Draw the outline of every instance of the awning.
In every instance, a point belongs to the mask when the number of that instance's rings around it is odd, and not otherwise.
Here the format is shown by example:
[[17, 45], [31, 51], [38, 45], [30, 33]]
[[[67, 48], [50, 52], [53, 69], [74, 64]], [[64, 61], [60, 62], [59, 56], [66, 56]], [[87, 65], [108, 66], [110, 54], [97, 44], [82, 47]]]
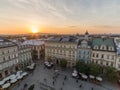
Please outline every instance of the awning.
[[82, 78], [87, 79], [89, 77], [86, 75], [82, 74]]
[[3, 80], [1, 82], [0, 80], [0, 85], [2, 85], [6, 82]]
[[10, 83], [7, 83], [3, 85], [2, 88], [5, 89], [9, 87], [10, 85]]
[[101, 77], [97, 77], [95, 78], [99, 81], [102, 81], [102, 78]]
[[17, 79], [13, 79], [9, 82], [12, 83], [18, 82], [17, 81]]
[[94, 79], [96, 77], [92, 75], [89, 75], [90, 80], [91, 79]]

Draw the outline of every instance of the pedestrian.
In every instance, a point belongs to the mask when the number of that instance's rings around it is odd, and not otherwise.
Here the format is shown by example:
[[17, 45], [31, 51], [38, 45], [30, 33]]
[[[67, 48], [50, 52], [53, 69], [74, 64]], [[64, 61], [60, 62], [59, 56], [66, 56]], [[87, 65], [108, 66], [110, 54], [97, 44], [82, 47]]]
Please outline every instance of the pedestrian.
[[46, 82], [46, 78], [44, 78], [44, 82]]
[[76, 83], [78, 83], [78, 79], [76, 79]]
[[90, 89], [93, 90], [93, 87]]
[[54, 82], [53, 80], [53, 84], [54, 86]]
[[60, 88], [60, 90], [63, 90], [63, 88]]
[[18, 86], [19, 88], [20, 84], [18, 81]]
[[68, 79], [67, 78], [67, 76], [65, 74], [64, 80]]
[[64, 81], [62, 84], [64, 85]]
[[81, 89], [82, 85], [82, 84], [80, 84], [79, 86]]

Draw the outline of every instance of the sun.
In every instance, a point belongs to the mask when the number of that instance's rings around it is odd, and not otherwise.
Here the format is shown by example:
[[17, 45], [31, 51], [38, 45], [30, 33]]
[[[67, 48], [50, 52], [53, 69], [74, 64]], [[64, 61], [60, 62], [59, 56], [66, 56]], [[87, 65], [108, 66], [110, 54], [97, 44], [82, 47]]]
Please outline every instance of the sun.
[[38, 29], [36, 28], [32, 28], [32, 33], [38, 33]]

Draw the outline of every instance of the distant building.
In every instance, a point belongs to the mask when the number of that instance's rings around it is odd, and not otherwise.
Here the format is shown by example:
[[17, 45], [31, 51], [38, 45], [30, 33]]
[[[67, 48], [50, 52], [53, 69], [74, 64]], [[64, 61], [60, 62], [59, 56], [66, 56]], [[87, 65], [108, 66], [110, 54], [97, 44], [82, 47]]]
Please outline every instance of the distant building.
[[117, 52], [117, 53], [116, 66], [116, 67], [120, 72], [120, 38], [114, 38], [115, 43]]
[[117, 57], [116, 52], [116, 46], [114, 42], [114, 39], [112, 38], [93, 38], [92, 43], [92, 49], [91, 62], [105, 66], [115, 67], [116, 69], [116, 55]]
[[44, 41], [38, 39], [34, 39], [32, 40], [27, 40], [23, 42], [24, 45], [28, 45], [32, 47], [32, 54], [33, 60], [44, 60], [45, 54], [45, 45]]
[[75, 37], [65, 36], [67, 37], [62, 37], [52, 38], [45, 42], [45, 60], [50, 60], [51, 58], [53, 62], [54, 60], [54, 62], [59, 64], [62, 59], [67, 60], [67, 65], [68, 67], [72, 67], [76, 65], [77, 51], [78, 41]]

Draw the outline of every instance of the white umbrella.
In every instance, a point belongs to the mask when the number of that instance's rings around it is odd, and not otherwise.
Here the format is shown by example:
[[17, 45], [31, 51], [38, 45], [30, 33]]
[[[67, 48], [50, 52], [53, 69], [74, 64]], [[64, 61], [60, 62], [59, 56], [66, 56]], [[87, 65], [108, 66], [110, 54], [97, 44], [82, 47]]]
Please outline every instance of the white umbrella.
[[0, 85], [2, 85], [6, 82], [3, 80], [1, 82], [0, 80]]
[[101, 77], [97, 77], [95, 78], [99, 81], [102, 81], [102, 78]]
[[83, 74], [82, 77], [82, 78], [87, 79], [89, 77]]
[[4, 89], [9, 87], [10, 85], [10, 83], [7, 83], [3, 85], [2, 88]]
[[27, 72], [23, 72], [22, 75], [22, 76], [26, 76], [28, 73]]
[[16, 72], [19, 73], [19, 74], [23, 72], [22, 70]]
[[15, 79], [17, 77], [15, 76], [17, 75], [13, 74], [9, 76], [11, 80], [12, 79]]
[[7, 81], [11, 78], [9, 76], [7, 77], [2, 80]]
[[72, 73], [73, 78], [74, 77], [77, 77], [77, 73]]
[[24, 77], [21, 75], [16, 78], [18, 79], [22, 79]]
[[11, 83], [15, 83], [17, 80], [18, 79], [13, 79], [9, 82]]
[[92, 75], [89, 75], [90, 80], [91, 79], [92, 79], [96, 78]]

